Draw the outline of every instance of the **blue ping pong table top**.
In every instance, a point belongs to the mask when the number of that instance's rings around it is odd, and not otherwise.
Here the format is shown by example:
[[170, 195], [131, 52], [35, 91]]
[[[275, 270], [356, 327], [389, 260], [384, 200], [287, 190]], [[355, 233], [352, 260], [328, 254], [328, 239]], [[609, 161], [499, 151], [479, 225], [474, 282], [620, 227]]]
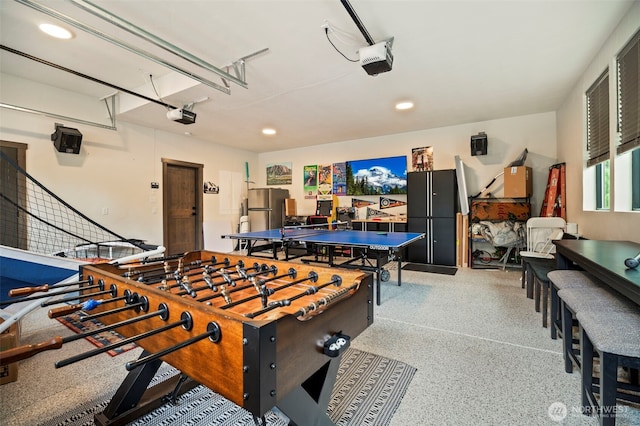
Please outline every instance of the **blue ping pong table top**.
[[356, 247], [380, 248], [389, 249], [393, 248], [396, 249], [403, 247], [425, 237], [424, 233], [387, 232], [358, 231], [350, 230], [315, 230], [311, 231], [307, 229], [287, 229], [283, 237], [281, 229], [271, 229], [271, 230], [247, 232], [235, 234], [223, 235], [226, 238], [250, 240], [285, 241], [295, 241], [328, 245], [342, 245]]

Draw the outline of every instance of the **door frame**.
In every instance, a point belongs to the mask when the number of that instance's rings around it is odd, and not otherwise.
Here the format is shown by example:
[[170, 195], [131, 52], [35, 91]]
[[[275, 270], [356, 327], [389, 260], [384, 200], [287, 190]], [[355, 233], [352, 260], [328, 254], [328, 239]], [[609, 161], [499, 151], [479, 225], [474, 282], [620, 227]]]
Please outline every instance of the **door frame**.
[[204, 245], [203, 226], [203, 164], [194, 163], [164, 158], [162, 158], [163, 194], [163, 244], [169, 254], [171, 249], [168, 239], [169, 229], [168, 211], [169, 212], [168, 197], [166, 193], [168, 186], [168, 167], [175, 166], [190, 168], [196, 170], [196, 182], [194, 187], [196, 204], [196, 219], [195, 223], [196, 229], [194, 230], [196, 237], [196, 250], [202, 250]]

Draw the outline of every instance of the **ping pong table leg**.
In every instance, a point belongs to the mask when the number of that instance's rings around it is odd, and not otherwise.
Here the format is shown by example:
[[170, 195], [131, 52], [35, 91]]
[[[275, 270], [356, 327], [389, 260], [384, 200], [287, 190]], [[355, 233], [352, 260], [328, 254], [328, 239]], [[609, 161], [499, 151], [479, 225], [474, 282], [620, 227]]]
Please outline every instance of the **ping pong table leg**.
[[380, 305], [380, 281], [382, 281], [382, 266], [380, 260], [381, 256], [379, 254], [377, 255], [376, 256], [376, 304]]
[[397, 255], [398, 265], [397, 264], [398, 274], [398, 286], [401, 286], [401, 276], [402, 264], [401, 266], [402, 261], [402, 257], [399, 255]]

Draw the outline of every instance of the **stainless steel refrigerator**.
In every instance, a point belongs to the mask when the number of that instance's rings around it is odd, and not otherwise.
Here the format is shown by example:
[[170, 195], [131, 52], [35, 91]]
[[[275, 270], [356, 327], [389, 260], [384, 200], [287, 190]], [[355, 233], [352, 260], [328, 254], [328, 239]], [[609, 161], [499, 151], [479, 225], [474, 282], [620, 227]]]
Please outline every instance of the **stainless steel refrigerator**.
[[285, 199], [290, 197], [288, 189], [274, 188], [256, 188], [248, 190], [248, 207], [249, 225], [251, 231], [260, 231], [269, 229], [282, 228], [284, 219], [284, 207]]

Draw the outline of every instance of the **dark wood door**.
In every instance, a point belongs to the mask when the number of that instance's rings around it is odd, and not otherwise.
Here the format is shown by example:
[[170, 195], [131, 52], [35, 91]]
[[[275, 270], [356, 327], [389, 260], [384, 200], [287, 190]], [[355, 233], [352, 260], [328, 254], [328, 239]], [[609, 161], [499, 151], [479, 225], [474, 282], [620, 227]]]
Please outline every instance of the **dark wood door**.
[[27, 236], [27, 221], [26, 214], [18, 207], [27, 205], [26, 177], [15, 168], [12, 163], [25, 170], [27, 144], [4, 141], [0, 141], [0, 151], [4, 154], [0, 158], [0, 191], [2, 195], [0, 199], [0, 244], [24, 250], [28, 249]]
[[163, 189], [164, 244], [168, 254], [180, 254], [194, 250], [199, 250], [203, 248], [202, 204], [202, 196], [203, 180], [202, 173], [203, 165], [163, 159]]

